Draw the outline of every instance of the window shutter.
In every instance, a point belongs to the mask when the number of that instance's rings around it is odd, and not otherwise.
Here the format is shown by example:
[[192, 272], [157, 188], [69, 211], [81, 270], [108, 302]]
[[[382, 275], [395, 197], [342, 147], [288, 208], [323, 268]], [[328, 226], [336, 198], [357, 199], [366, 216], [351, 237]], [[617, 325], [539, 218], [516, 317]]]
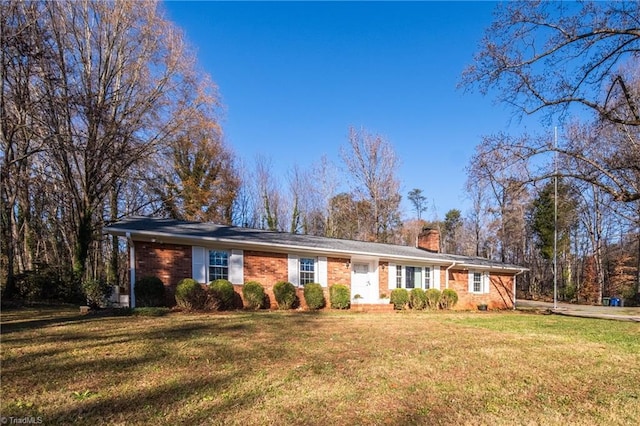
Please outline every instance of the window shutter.
[[200, 283], [207, 283], [207, 279], [206, 268], [207, 264], [206, 260], [208, 251], [204, 247], [192, 246], [192, 278], [196, 281]]
[[490, 291], [490, 277], [489, 272], [485, 272], [486, 273], [483, 273], [484, 292], [485, 293], [489, 293]]
[[229, 281], [233, 284], [238, 284], [242, 285], [244, 282], [243, 259], [243, 250], [231, 250], [230, 254], [229, 263]]
[[474, 275], [473, 271], [470, 270], [468, 274], [468, 291], [469, 293], [473, 293], [473, 283]]
[[295, 286], [299, 286], [299, 257], [294, 255], [288, 255], [288, 281]]
[[319, 282], [322, 286], [327, 287], [328, 285], [328, 269], [327, 258], [325, 257], [318, 257], [318, 272], [317, 276], [318, 284]]
[[396, 288], [396, 265], [392, 263], [389, 263], [388, 268], [388, 290], [392, 290]]
[[435, 266], [431, 268], [432, 272], [432, 288], [440, 290], [441, 286], [440, 281], [441, 281], [440, 272], [440, 266]]

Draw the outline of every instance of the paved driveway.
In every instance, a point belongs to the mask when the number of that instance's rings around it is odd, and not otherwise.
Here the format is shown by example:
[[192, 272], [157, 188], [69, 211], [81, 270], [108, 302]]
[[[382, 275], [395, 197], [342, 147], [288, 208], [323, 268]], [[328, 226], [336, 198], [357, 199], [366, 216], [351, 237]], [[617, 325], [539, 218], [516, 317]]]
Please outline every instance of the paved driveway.
[[583, 317], [608, 319], [632, 321], [640, 322], [640, 307], [621, 307], [582, 305], [563, 303], [558, 303], [555, 310], [553, 304], [541, 301], [523, 300], [517, 300], [516, 307], [523, 309], [539, 309], [548, 310], [556, 314], [563, 315]]

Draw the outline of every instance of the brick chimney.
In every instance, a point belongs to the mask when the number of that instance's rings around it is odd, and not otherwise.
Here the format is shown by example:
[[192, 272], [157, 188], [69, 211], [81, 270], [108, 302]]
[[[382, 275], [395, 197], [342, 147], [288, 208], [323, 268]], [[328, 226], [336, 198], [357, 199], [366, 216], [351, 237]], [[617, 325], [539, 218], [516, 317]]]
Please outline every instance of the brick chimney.
[[430, 252], [439, 253], [440, 251], [440, 235], [438, 229], [428, 228], [423, 228], [423, 229], [418, 236], [417, 241], [417, 248], [419, 248]]

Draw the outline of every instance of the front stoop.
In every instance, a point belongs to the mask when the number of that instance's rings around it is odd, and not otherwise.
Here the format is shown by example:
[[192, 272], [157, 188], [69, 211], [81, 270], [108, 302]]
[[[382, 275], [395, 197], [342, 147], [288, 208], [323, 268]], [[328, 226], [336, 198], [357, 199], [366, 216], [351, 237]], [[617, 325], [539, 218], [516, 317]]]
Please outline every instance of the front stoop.
[[394, 304], [367, 304], [363, 303], [361, 304], [351, 304], [350, 310], [357, 312], [376, 312], [380, 313], [385, 312], [390, 313], [394, 311]]

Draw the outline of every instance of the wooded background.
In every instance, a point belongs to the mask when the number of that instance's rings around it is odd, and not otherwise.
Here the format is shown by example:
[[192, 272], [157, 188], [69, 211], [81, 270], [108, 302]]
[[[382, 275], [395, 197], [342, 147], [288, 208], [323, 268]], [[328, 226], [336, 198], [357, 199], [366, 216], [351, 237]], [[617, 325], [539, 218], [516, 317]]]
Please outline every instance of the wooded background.
[[[269, 158], [243, 159], [225, 145], [220, 126], [220, 100], [216, 86], [201, 70], [180, 29], [163, 17], [162, 5], [152, 1], [82, 2], [8, 1], [0, 3], [1, 78], [0, 109], [1, 132], [0, 255], [3, 299], [82, 300], [82, 282], [96, 279], [127, 286], [126, 255], [122, 241], [103, 235], [102, 227], [130, 214], [143, 214], [340, 238], [413, 245], [423, 226], [437, 227], [442, 234], [442, 252], [496, 259], [531, 269], [519, 278], [519, 296], [550, 297], [553, 287], [554, 179], [558, 178], [558, 280], [561, 299], [598, 303], [602, 296], [617, 296], [640, 304], [640, 74], [640, 7], [638, 2], [590, 3], [529, 2], [501, 4], [475, 58], [460, 79], [460, 89], [498, 95], [498, 100], [512, 107], [515, 115], [536, 114], [548, 122], [561, 122], [561, 133], [509, 135], [498, 132], [483, 137], [467, 167], [467, 195], [472, 202], [470, 211], [451, 209], [442, 219], [429, 214], [428, 188], [413, 188], [407, 195], [416, 216], [401, 218], [398, 161], [392, 142], [364, 128], [352, 128], [340, 154], [341, 164], [333, 164], [325, 157], [309, 170], [293, 165], [288, 171], [274, 170]], [[351, 182], [347, 191], [340, 182]]]

